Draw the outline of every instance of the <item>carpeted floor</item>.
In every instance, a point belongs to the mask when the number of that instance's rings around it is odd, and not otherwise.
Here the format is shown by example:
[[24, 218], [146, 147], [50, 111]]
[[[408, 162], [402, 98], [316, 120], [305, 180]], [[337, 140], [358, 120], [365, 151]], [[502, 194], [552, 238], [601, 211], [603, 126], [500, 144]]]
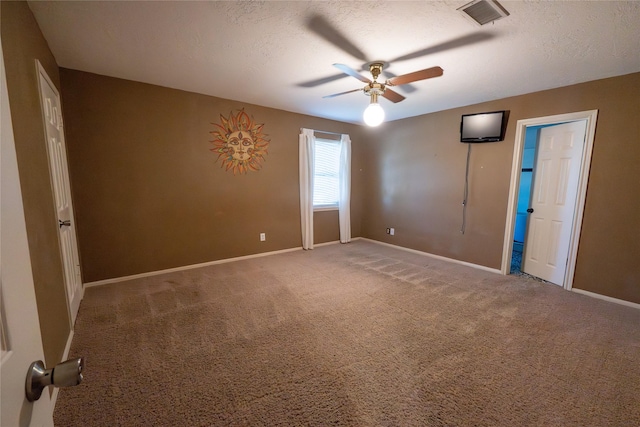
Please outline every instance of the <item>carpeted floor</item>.
[[503, 276], [429, 258], [365, 241], [347, 243], [241, 261], [87, 289], [78, 317], [70, 357], [86, 357], [85, 381], [79, 386], [60, 390], [54, 417], [57, 426], [294, 426], [299, 425], [414, 426], [640, 426], [640, 310], [568, 292], [556, 286], [517, 276]]

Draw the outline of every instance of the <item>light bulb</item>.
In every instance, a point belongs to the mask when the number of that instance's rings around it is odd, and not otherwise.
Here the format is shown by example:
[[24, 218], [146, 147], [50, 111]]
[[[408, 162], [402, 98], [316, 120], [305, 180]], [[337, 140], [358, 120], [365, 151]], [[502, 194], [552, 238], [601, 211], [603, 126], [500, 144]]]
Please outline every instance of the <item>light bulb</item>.
[[370, 103], [364, 112], [363, 117], [365, 123], [369, 126], [374, 127], [379, 125], [383, 122], [385, 117], [385, 113], [382, 107], [377, 103]]

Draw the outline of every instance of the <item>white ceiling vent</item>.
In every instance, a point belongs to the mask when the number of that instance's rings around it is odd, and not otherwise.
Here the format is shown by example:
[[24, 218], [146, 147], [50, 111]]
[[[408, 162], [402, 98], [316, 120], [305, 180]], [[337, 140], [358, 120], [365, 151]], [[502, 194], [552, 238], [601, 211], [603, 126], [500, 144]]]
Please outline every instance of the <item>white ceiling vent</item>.
[[508, 16], [509, 12], [505, 9], [495, 0], [475, 0], [457, 9], [459, 11], [467, 18], [480, 25], [483, 25]]

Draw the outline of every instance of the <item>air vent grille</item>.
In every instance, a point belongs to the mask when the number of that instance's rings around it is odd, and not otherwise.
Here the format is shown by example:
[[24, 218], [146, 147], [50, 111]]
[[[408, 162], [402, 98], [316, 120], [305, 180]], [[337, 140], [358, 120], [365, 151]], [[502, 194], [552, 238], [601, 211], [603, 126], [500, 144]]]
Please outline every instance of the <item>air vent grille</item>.
[[475, 0], [457, 9], [465, 16], [480, 25], [483, 25], [505, 17], [509, 15], [508, 11], [501, 6], [496, 0]]

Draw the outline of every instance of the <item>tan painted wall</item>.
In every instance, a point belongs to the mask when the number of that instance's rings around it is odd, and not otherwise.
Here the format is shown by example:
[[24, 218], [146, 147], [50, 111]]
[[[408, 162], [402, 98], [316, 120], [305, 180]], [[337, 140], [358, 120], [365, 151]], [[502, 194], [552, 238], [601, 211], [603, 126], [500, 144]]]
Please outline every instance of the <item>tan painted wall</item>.
[[[354, 140], [353, 167], [354, 192], [353, 235], [358, 235], [498, 269], [500, 265], [516, 120], [593, 109], [600, 109], [583, 230], [574, 287], [631, 301], [638, 301], [638, 270], [633, 261], [638, 254], [638, 242], [628, 230], [638, 227], [638, 202], [629, 195], [638, 179], [633, 160], [638, 158], [638, 130], [633, 118], [638, 112], [637, 97], [638, 74], [581, 84], [388, 123], [373, 130], [200, 95], [62, 69], [62, 77], [70, 158], [82, 254], [90, 260], [83, 264], [86, 282], [247, 254], [299, 246], [297, 159], [297, 133], [300, 126], [351, 133]], [[210, 125], [220, 115], [245, 106], [264, 126], [273, 143], [262, 171], [238, 177], [221, 170], [206, 150]], [[511, 110], [505, 141], [472, 146], [466, 234], [460, 234], [466, 145], [458, 143], [460, 114], [500, 109]], [[316, 243], [338, 240], [337, 212], [316, 213]], [[604, 228], [596, 218], [607, 216], [611, 225]], [[267, 232], [267, 243], [257, 242], [258, 232]], [[385, 235], [385, 227], [396, 227], [396, 237]], [[133, 253], [129, 257], [109, 256], [108, 253]], [[606, 208], [618, 205], [614, 214]], [[601, 205], [598, 198], [612, 199]], [[133, 228], [119, 226], [133, 222]], [[624, 241], [623, 250], [616, 242]]]
[[[516, 124], [518, 120], [595, 109], [599, 110], [586, 203], [574, 282], [576, 288], [634, 302], [640, 303], [640, 202], [637, 196], [640, 181], [640, 73], [628, 75], [504, 99], [403, 120], [385, 124], [376, 141], [369, 144], [365, 153], [366, 183], [362, 236], [497, 269], [500, 269]], [[460, 234], [467, 145], [459, 142], [460, 114], [510, 109], [510, 116], [505, 141], [473, 145], [471, 153], [470, 182], [466, 234]], [[385, 227], [395, 227], [396, 236], [385, 235]]]
[[60, 85], [57, 65], [26, 2], [4, 2], [0, 3], [0, 24], [8, 90], [24, 206], [28, 240], [46, 364], [50, 366], [61, 360], [70, 330], [58, 237], [55, 207], [51, 189], [44, 129], [41, 113], [35, 59], [39, 60], [58, 89]]
[[[84, 281], [89, 282], [252, 254], [301, 246], [298, 165], [298, 135], [301, 127], [351, 134], [354, 159], [360, 158], [359, 126], [341, 123], [178, 90], [91, 74], [62, 68], [60, 72], [63, 90], [69, 160]], [[265, 163], [260, 171], [239, 175], [223, 170], [214, 153], [210, 152], [212, 123], [242, 108], [263, 126], [271, 141]], [[316, 215], [315, 243], [338, 240], [338, 212], [321, 212]], [[362, 182], [354, 171], [352, 206], [352, 236], [360, 235], [360, 189]], [[267, 242], [259, 242], [260, 232], [266, 232]], [[355, 159], [352, 167], [357, 171], [359, 162]]]

